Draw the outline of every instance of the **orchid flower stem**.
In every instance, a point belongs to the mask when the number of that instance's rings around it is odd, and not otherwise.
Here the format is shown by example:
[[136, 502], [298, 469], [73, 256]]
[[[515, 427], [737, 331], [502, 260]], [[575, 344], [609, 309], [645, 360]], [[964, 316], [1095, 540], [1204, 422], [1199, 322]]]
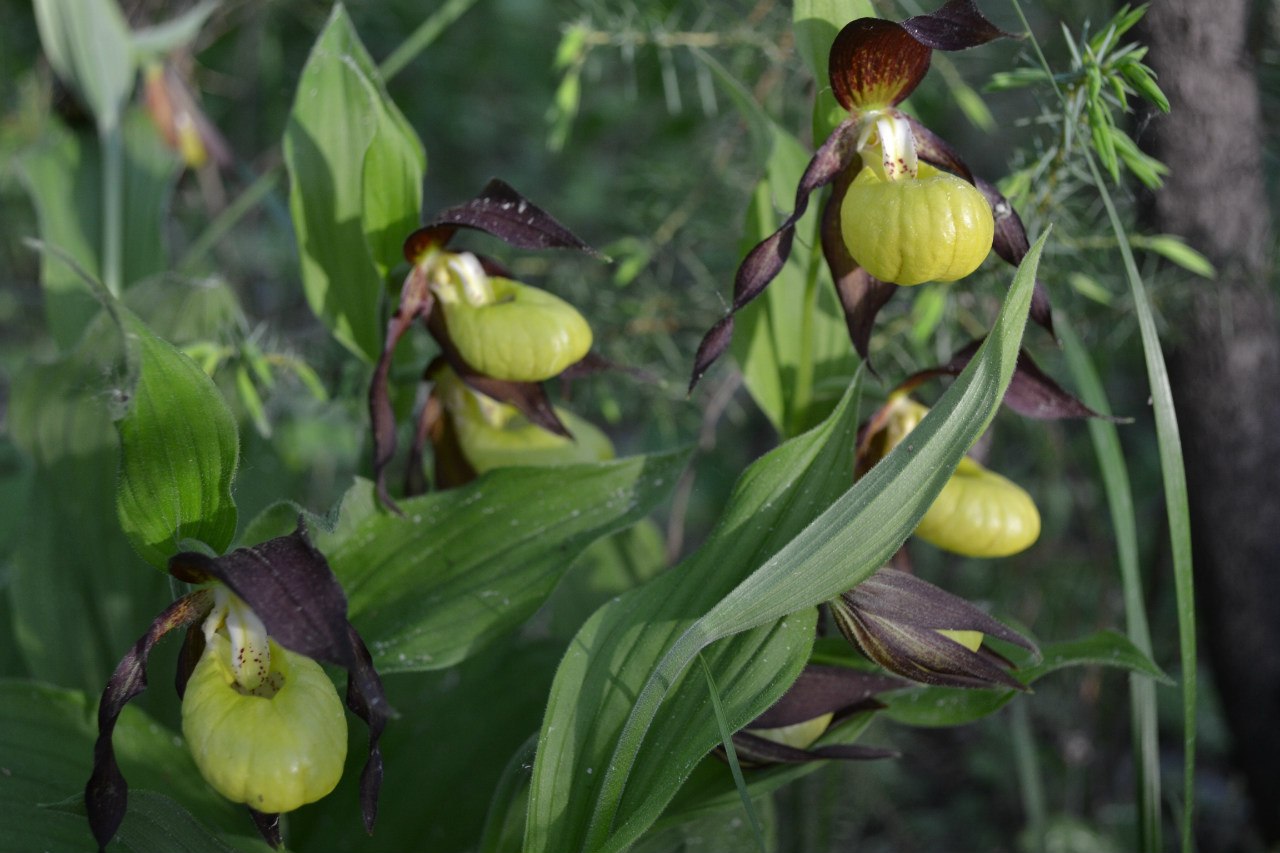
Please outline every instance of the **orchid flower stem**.
[[192, 272], [198, 264], [246, 215], [252, 211], [276, 188], [283, 170], [283, 162], [269, 168], [256, 178], [225, 208], [207, 225], [183, 255], [177, 265], [180, 270]]
[[448, 0], [422, 22], [379, 66], [379, 72], [384, 82], [391, 80], [439, 37], [450, 25], [476, 4], [476, 0]]
[[814, 319], [817, 308], [818, 278], [822, 256], [820, 247], [822, 221], [819, 215], [815, 220], [814, 237], [809, 254], [809, 259], [802, 305], [800, 354], [792, 396], [792, 416], [788, 431], [791, 436], [800, 434], [804, 430], [812, 402], [814, 379]]
[[1013, 702], [1011, 708], [1011, 727], [1013, 751], [1029, 841], [1026, 849], [1032, 853], [1043, 853], [1045, 848], [1046, 808], [1044, 788], [1029, 716], [1025, 702]]
[[[1183, 739], [1183, 809], [1181, 817], [1181, 850], [1191, 853], [1195, 846], [1194, 825], [1197, 676], [1196, 629], [1189, 509], [1180, 435], [1175, 412], [1171, 387], [1151, 306], [1124, 227], [1094, 158], [1086, 146], [1081, 151], [1118, 243], [1139, 325], [1153, 405], [1173, 560], [1175, 591], [1178, 616], [1184, 726]], [[1052, 72], [1022, 10], [1019, 0], [1011, 1], [1042, 67], [1048, 74]], [[1065, 96], [1056, 79], [1051, 76], [1050, 81], [1064, 108], [1068, 108]], [[1159, 849], [1159, 839], [1143, 838], [1144, 849]]]
[[114, 297], [120, 297], [122, 290], [123, 211], [123, 180], [124, 154], [122, 130], [118, 122], [100, 127], [99, 132], [103, 163], [102, 256], [102, 279], [109, 293]]

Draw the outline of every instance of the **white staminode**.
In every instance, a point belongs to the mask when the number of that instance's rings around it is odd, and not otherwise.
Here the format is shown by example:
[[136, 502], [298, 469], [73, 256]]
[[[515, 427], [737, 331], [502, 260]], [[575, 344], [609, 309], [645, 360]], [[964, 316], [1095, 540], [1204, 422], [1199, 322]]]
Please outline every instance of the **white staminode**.
[[857, 146], [860, 152], [879, 147], [884, 173], [887, 180], [899, 180], [905, 178], [916, 178], [918, 174], [918, 160], [914, 137], [908, 120], [895, 110], [887, 109], [868, 113], [864, 118], [864, 122]]
[[230, 668], [237, 684], [246, 691], [255, 690], [266, 680], [271, 664], [268, 634], [265, 625], [247, 604], [226, 587], [219, 585], [214, 590], [214, 607], [202, 625], [206, 644], [212, 644], [215, 633], [224, 626], [230, 643]]
[[461, 288], [463, 299], [472, 306], [481, 306], [491, 304], [495, 298], [488, 276], [478, 258], [470, 253], [464, 252], [456, 254], [448, 254], [446, 263], [448, 268], [453, 274], [453, 279]]

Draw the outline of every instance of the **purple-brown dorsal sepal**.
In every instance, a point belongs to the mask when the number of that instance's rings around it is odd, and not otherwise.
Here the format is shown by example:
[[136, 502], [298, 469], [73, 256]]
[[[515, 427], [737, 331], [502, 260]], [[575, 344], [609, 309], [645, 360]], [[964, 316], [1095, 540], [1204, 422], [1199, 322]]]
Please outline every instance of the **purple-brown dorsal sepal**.
[[748, 729], [771, 729], [802, 723], [828, 713], [837, 714], [863, 703], [877, 694], [910, 686], [900, 679], [877, 673], [869, 673], [847, 667], [815, 664], [808, 664], [802, 671], [799, 677], [775, 704], [748, 724]]
[[267, 844], [274, 849], [280, 850], [284, 848], [284, 843], [282, 838], [279, 813], [266, 813], [260, 812], [248, 806], [247, 808], [253, 821], [260, 834]]
[[902, 22], [902, 27], [920, 43], [930, 48], [947, 51], [957, 51], [981, 45], [998, 38], [1015, 36], [998, 28], [983, 16], [972, 0], [951, 0], [935, 12], [913, 17]]
[[188, 626], [178, 658], [175, 674], [175, 688], [179, 699], [184, 698], [187, 684], [205, 650], [206, 640], [201, 625], [194, 623]]
[[790, 254], [796, 225], [806, 212], [810, 195], [816, 190], [836, 180], [857, 158], [856, 144], [859, 120], [851, 116], [838, 125], [812, 157], [797, 187], [793, 212], [774, 233], [751, 249], [739, 267], [735, 276], [733, 300], [729, 313], [710, 329], [699, 344], [689, 387], [690, 393], [702, 376], [730, 345], [734, 328], [733, 315], [762, 293], [771, 281], [780, 273]]
[[733, 744], [740, 760], [750, 765], [785, 764], [801, 764], [821, 760], [837, 759], [850, 760], [873, 760], [898, 757], [899, 753], [891, 749], [853, 744], [840, 744], [801, 749], [776, 742], [753, 734], [749, 731], [741, 731], [733, 735]]
[[554, 218], [502, 180], [494, 178], [471, 200], [440, 212], [406, 240], [405, 255], [412, 262], [431, 245], [445, 245], [459, 227], [479, 230], [492, 235], [515, 247], [534, 250], [564, 248], [583, 252], [597, 258], [604, 258], [599, 252], [580, 239]]
[[324, 556], [311, 544], [301, 517], [293, 534], [275, 538], [251, 547], [241, 548], [216, 559], [192, 552], [180, 553], [171, 558], [170, 565], [197, 565], [221, 581], [246, 603], [263, 622], [269, 635], [284, 647], [304, 656], [351, 669], [356, 655], [347, 633], [347, 598]]
[[529, 421], [554, 434], [573, 439], [572, 435], [555, 412], [541, 383], [497, 379], [479, 372], [465, 360], [453, 342], [449, 333], [444, 311], [433, 312], [428, 319], [428, 327], [441, 348], [445, 359], [453, 370], [470, 388], [493, 399], [516, 407]]
[[854, 176], [854, 169], [848, 169], [834, 184], [833, 191], [824, 208], [821, 235], [822, 249], [844, 313], [849, 336], [854, 349], [874, 375], [875, 371], [869, 355], [869, 344], [876, 317], [881, 309], [899, 289], [896, 285], [879, 281], [858, 265], [850, 253], [842, 236], [840, 211], [846, 191]]
[[[1012, 410], [1025, 417], [1041, 420], [1084, 418], [1097, 418], [1116, 423], [1128, 423], [1131, 419], [1101, 414], [1093, 410], [1063, 388], [1040, 368], [1028, 352], [1023, 348], [1019, 353], [1014, 372], [1002, 402]], [[921, 371], [907, 378], [899, 385], [898, 390], [907, 390], [937, 376], [958, 376], [975, 355], [983, 341], [979, 339], [971, 342], [955, 354], [947, 364]]]
[[928, 71], [932, 50], [913, 36], [899, 23], [873, 18], [861, 18], [848, 23], [836, 36], [829, 55], [829, 79], [836, 99], [845, 110], [879, 109], [897, 105], [913, 91]]
[[146, 632], [120, 661], [107, 683], [98, 708], [99, 733], [94, 748], [94, 765], [84, 793], [88, 822], [101, 851], [105, 848], [117, 831], [127, 811], [128, 787], [116, 760], [112, 739], [115, 725], [126, 704], [147, 688], [146, 666], [151, 652], [157, 642], [170, 631], [196, 623], [207, 615], [213, 604], [213, 594], [207, 590], [199, 590], [176, 600], [155, 619]]
[[976, 181], [970, 169], [958, 152], [947, 142], [913, 117], [905, 116], [912, 131], [918, 158], [938, 168], [956, 175], [977, 186]]
[[[991, 205], [995, 225], [993, 244], [993, 249], [1002, 260], [1015, 267], [1020, 265], [1030, 245], [1024, 224], [1008, 199], [990, 182], [975, 176], [975, 185]], [[1037, 279], [1034, 285], [1029, 317], [1056, 339], [1053, 326], [1052, 308], [1048, 292], [1042, 281]]]
[[351, 624], [347, 622], [348, 638], [354, 653], [355, 664], [349, 671], [346, 701], [348, 708], [367, 723], [369, 731], [368, 756], [360, 777], [360, 797], [363, 821], [366, 831], [371, 834], [377, 817], [378, 799], [383, 776], [383, 760], [380, 748], [380, 738], [391, 715], [391, 711], [370, 654], [361, 637]]

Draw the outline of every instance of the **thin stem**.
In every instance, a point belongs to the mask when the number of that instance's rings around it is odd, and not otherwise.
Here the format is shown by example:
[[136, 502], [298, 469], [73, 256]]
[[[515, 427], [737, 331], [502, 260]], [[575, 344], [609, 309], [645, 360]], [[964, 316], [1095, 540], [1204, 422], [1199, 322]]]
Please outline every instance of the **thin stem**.
[[[1175, 593], [1177, 603], [1183, 703], [1184, 797], [1181, 832], [1181, 850], [1191, 853], [1194, 846], [1194, 825], [1197, 667], [1196, 650], [1196, 630], [1189, 513], [1185, 472], [1180, 437], [1169, 379], [1151, 307], [1124, 228], [1106, 185], [1088, 148], [1081, 145], [1081, 151], [1118, 243], [1138, 319], [1154, 411], [1174, 569]], [[1044, 69], [1050, 70], [1042, 50], [1031, 30], [1018, 0], [1010, 0]], [[1066, 100], [1057, 82], [1050, 79], [1054, 89], [1065, 108]]]
[[102, 178], [103, 189], [102, 228], [102, 271], [103, 281], [110, 294], [116, 297], [120, 296], [122, 289], [123, 213], [123, 179], [124, 157], [122, 130], [118, 122], [99, 128], [103, 167]]
[[476, 0], [447, 0], [436, 12], [422, 22], [380, 65], [379, 72], [384, 82], [390, 81], [423, 51], [432, 44], [446, 28], [459, 18], [475, 4]]
[[189, 271], [238, 224], [241, 219], [258, 205], [277, 186], [282, 165], [278, 163], [259, 176], [210, 222], [187, 250], [177, 265], [180, 270]]
[[1016, 771], [1030, 839], [1029, 849], [1038, 853], [1044, 850], [1047, 811], [1043, 784], [1029, 717], [1025, 703], [1014, 702], [1011, 709], [1011, 729]]

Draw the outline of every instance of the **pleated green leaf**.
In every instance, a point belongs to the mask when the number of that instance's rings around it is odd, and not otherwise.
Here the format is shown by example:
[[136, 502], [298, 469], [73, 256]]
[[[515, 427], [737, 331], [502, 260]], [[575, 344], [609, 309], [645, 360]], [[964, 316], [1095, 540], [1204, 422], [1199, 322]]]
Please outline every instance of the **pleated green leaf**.
[[402, 241], [417, 227], [421, 203], [421, 185], [426, 166], [425, 152], [409, 124], [388, 96], [379, 75], [342, 4], [336, 5], [303, 70], [284, 137], [284, 152], [290, 175], [290, 204], [308, 304], [341, 343], [372, 363], [382, 347], [381, 308], [387, 272], [401, 261]]
[[701, 679], [685, 679], [687, 667], [700, 652], [706, 656], [721, 689], [726, 716], [735, 727], [746, 723], [781, 695], [803, 665], [811, 645], [814, 606], [856, 585], [882, 566], [908, 536], [970, 446], [984, 432], [1000, 403], [1015, 366], [1044, 237], [1040, 238], [1019, 269], [998, 320], [979, 353], [912, 435], [866, 476], [847, 491], [856, 415], [847, 397], [824, 424], [782, 446], [749, 469], [731, 499], [722, 522], [706, 545], [684, 564], [596, 613], [578, 635], [557, 672], [541, 736], [532, 787], [525, 847], [527, 851], [620, 850], [636, 840], [655, 820], [681, 783], [718, 738]]
[[231, 490], [238, 462], [239, 442], [235, 420], [215, 384], [191, 359], [154, 334], [137, 317], [119, 309], [137, 379], [125, 414], [117, 422], [121, 451], [118, 510], [121, 525], [140, 556], [163, 571], [169, 557], [181, 550], [182, 540], [197, 540], [220, 555], [231, 543], [238, 518]]
[[95, 116], [100, 131], [118, 126], [121, 110], [134, 85], [135, 66], [131, 40], [127, 24], [115, 0], [34, 0], [34, 11], [45, 55], [60, 78], [78, 93]]
[[403, 518], [374, 509], [367, 481], [345, 501], [340, 525], [334, 533], [316, 536], [349, 597], [351, 619], [369, 644], [380, 672], [431, 670], [451, 666], [526, 620], [543, 602], [578, 555], [599, 538], [636, 523], [661, 502], [675, 484], [686, 458], [684, 453], [667, 453], [592, 464], [496, 470], [464, 487], [402, 501]]

